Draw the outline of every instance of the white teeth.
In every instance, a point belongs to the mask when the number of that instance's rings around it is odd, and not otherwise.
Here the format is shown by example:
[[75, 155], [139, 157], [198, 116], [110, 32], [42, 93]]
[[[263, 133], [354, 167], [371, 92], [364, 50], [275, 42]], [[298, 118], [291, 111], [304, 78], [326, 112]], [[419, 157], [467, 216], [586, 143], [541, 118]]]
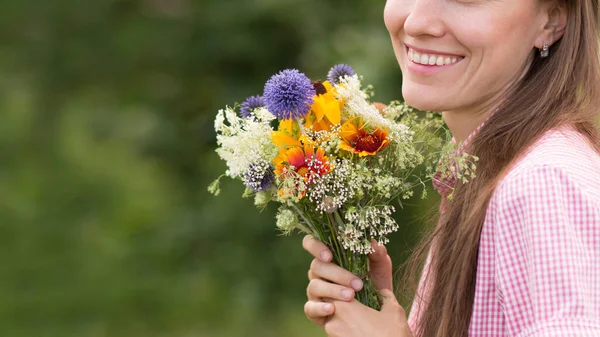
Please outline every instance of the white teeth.
[[415, 63], [426, 65], [435, 65], [439, 66], [453, 64], [459, 61], [459, 57], [453, 57], [431, 54], [422, 54], [409, 48], [408, 53], [408, 59]]

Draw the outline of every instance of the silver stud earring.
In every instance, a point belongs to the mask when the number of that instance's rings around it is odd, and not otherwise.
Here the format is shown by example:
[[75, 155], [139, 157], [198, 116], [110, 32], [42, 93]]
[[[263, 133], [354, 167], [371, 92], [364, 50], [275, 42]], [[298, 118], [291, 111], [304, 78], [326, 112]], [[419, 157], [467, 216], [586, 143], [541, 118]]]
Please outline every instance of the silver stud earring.
[[549, 56], [549, 47], [545, 42], [543, 46], [543, 47], [540, 51], [540, 56], [541, 58], [545, 58]]

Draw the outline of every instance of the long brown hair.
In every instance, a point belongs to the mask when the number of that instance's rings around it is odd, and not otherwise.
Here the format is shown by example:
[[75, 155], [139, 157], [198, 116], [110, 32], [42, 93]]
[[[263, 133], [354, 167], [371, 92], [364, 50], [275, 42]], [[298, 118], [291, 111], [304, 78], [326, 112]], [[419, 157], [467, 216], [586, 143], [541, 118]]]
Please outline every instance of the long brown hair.
[[600, 102], [600, 81], [598, 0], [564, 0], [568, 10], [568, 21], [563, 37], [551, 47], [549, 57], [541, 58], [536, 54], [525, 76], [511, 89], [500, 107], [470, 143], [468, 153], [479, 157], [477, 164], [477, 177], [468, 183], [456, 185], [452, 200], [447, 200], [446, 208], [433, 232], [418, 246], [408, 263], [412, 266], [413, 280], [420, 265], [435, 242], [426, 282], [430, 282], [430, 291], [421, 308], [422, 312], [415, 335], [421, 337], [467, 336], [473, 307], [479, 240], [488, 203], [499, 181], [515, 160], [545, 132], [562, 125], [570, 125], [587, 137], [600, 153], [600, 137], [596, 124]]

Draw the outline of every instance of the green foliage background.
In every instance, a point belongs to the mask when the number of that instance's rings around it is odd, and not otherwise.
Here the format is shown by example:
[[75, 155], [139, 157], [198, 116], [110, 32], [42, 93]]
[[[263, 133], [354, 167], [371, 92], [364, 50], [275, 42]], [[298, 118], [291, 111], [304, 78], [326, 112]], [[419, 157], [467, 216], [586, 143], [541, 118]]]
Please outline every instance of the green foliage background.
[[[324, 78], [330, 66], [343, 62], [351, 65], [375, 86], [378, 101], [400, 99], [401, 77], [383, 21], [383, 1], [361, 0], [87, 0], [9, 0], [0, 4], [0, 112], [0, 335], [17, 337], [176, 336], [324, 336], [323, 332], [304, 317], [306, 274], [311, 259], [300, 247], [301, 236], [280, 237], [274, 226], [274, 206], [259, 214], [250, 200], [240, 198], [242, 185], [225, 180], [220, 197], [209, 196], [205, 187], [225, 169], [215, 152], [214, 116], [217, 109], [262, 92], [263, 83], [276, 71], [294, 66], [314, 78]], [[419, 234], [424, 206], [418, 199], [397, 214], [401, 227], [388, 247], [396, 265], [403, 261]]]

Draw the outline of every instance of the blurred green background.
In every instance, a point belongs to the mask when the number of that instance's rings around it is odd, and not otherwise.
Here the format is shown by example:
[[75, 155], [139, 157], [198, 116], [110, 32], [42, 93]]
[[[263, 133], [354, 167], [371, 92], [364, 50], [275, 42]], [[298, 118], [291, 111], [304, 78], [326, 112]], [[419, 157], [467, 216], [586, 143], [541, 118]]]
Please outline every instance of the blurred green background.
[[[177, 336], [325, 336], [303, 316], [309, 257], [301, 248], [301, 236], [281, 237], [274, 225], [274, 206], [259, 214], [251, 200], [241, 198], [241, 183], [224, 180], [220, 197], [207, 194], [206, 186], [226, 168], [214, 151], [216, 145], [213, 121], [217, 109], [262, 92], [263, 83], [276, 71], [294, 66], [315, 79], [325, 77], [330, 65], [348, 63], [376, 88], [376, 99], [384, 102], [400, 98], [401, 77], [383, 21], [383, 1], [361, 0], [85, 0], [11, 0], [0, 3], [0, 108], [0, 335], [13, 337]], [[402, 228], [393, 237], [389, 249], [396, 266], [402, 262], [419, 236], [425, 204], [414, 198], [397, 215]]]

